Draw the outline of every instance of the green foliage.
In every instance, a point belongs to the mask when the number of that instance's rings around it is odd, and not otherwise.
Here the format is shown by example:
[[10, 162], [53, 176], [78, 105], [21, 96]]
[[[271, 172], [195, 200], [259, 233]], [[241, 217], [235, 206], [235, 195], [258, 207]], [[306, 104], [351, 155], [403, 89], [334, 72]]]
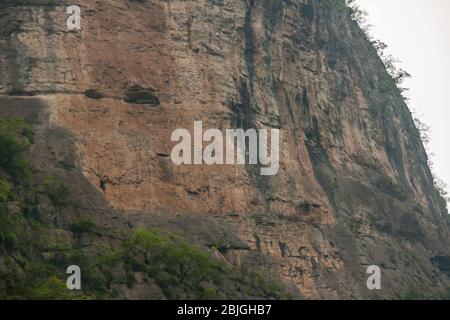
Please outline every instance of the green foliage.
[[99, 251], [88, 254], [77, 248], [69, 245], [66, 249], [60, 252], [49, 261], [53, 264], [59, 266], [59, 269], [63, 269], [70, 265], [78, 265], [82, 271], [82, 281], [83, 291], [93, 298], [101, 299], [111, 297], [110, 288], [111, 284], [116, 280], [120, 282], [121, 279], [114, 279], [113, 273], [116, 267], [120, 264], [122, 257], [115, 252], [111, 251], [107, 248], [99, 248]]
[[254, 292], [260, 292], [260, 294], [265, 296], [271, 299], [292, 299], [291, 295], [286, 291], [284, 285], [280, 280], [275, 278], [269, 270], [253, 270], [246, 266], [242, 266], [238, 273], [236, 275], [243, 286], [250, 296]]
[[436, 191], [441, 197], [445, 198], [448, 194], [447, 190], [448, 188], [447, 184], [442, 180], [438, 178], [435, 177], [434, 180], [435, 189]]
[[59, 278], [55, 276], [51, 276], [44, 280], [39, 286], [32, 289], [30, 293], [30, 298], [38, 300], [87, 300], [91, 297], [77, 291], [72, 291], [68, 290], [65, 282]]
[[[359, 26], [366, 36], [367, 40], [371, 42], [378, 55], [382, 61], [388, 74], [387, 78], [385, 82], [388, 88], [397, 88], [406, 103], [408, 99], [406, 92], [410, 90], [404, 86], [404, 81], [409, 78], [411, 78], [411, 74], [399, 67], [400, 61], [387, 52], [388, 46], [383, 42], [372, 37], [371, 30], [371, 25], [369, 24], [367, 19], [368, 13], [357, 5], [355, 0], [338, 0], [338, 9], [342, 12], [349, 11], [351, 17]], [[433, 155], [429, 148], [431, 138], [430, 127], [423, 122], [418, 116], [413, 115], [413, 120], [428, 155], [428, 165], [431, 169], [433, 167], [433, 163], [431, 159]], [[434, 177], [435, 189], [436, 191], [443, 199], [446, 195], [446, 186], [442, 184], [440, 179]], [[445, 208], [447, 205], [445, 201]], [[415, 113], [413, 109], [412, 113]]]
[[435, 192], [441, 205], [447, 212], [448, 214], [448, 203], [447, 205], [448, 197], [447, 199], [448, 193], [448, 187], [446, 183], [442, 180], [434, 175], [433, 174], [433, 179]]
[[17, 237], [15, 232], [5, 230], [1, 230], [0, 233], [0, 245], [4, 251], [14, 248], [17, 243], [18, 242]]
[[220, 268], [215, 261], [213, 261], [209, 255], [200, 249], [186, 243], [187, 242], [183, 242], [170, 250], [168, 256], [168, 271], [176, 276], [178, 281], [182, 286], [186, 281], [198, 285], [203, 280], [211, 281], [212, 278], [216, 270]]
[[5, 179], [0, 178], [0, 205], [6, 203], [6, 201], [10, 198], [11, 194], [12, 188], [11, 184]]
[[[357, 5], [355, 0], [345, 0], [344, 5], [346, 6], [347, 10], [349, 10], [351, 18], [357, 23], [366, 34], [367, 36], [370, 29], [370, 25], [368, 23], [367, 19], [368, 13]], [[340, 2], [341, 4], [338, 4], [342, 7], [343, 4]]]
[[[368, 12], [362, 9], [357, 5], [355, 0], [345, 0], [344, 4], [347, 8], [353, 21], [355, 21], [363, 32], [368, 41], [370, 41], [381, 59], [390, 78], [387, 82], [399, 90], [405, 100], [408, 98], [404, 94], [408, 89], [403, 86], [404, 80], [412, 76], [406, 71], [399, 67], [400, 61], [387, 52], [388, 46], [383, 42], [372, 37], [371, 30], [372, 26], [368, 23]], [[340, 5], [338, 6], [343, 6], [342, 1], [339, 1]]]
[[142, 255], [144, 262], [148, 265], [152, 264], [156, 264], [163, 254], [168, 246], [168, 239], [159, 234], [153, 230], [137, 230], [132, 236], [126, 243], [126, 251], [128, 255]]
[[16, 246], [17, 242], [17, 234], [20, 232], [21, 226], [23, 223], [23, 217], [19, 214], [17, 212], [13, 212], [10, 208], [10, 200], [12, 196], [12, 185], [7, 181], [3, 179], [0, 179], [0, 247], [0, 251], [6, 251], [10, 250]]
[[65, 283], [65, 276], [55, 265], [48, 261], [42, 260], [32, 260], [25, 256], [8, 256], [0, 266], [0, 299], [55, 299], [81, 299], [86, 296], [81, 292], [67, 290]]
[[132, 271], [146, 272], [149, 276], [153, 278], [168, 298], [177, 299], [181, 298], [206, 299], [226, 299], [227, 295], [221, 288], [228, 285], [235, 286], [235, 290], [243, 292], [249, 296], [265, 296], [273, 298], [290, 298], [281, 282], [271, 278], [269, 273], [258, 272], [244, 268], [238, 269], [233, 266], [213, 257], [212, 252], [191, 244], [184, 238], [169, 232], [157, 229], [137, 230], [126, 243], [124, 253], [126, 266]]
[[29, 126], [23, 119], [17, 118], [6, 118], [0, 115], [0, 168], [2, 168], [16, 180], [20, 179], [24, 180], [29, 179], [31, 174], [29, 166], [23, 154], [27, 151], [33, 140], [33, 134]]
[[346, 2], [346, 0], [337, 0], [336, 3], [337, 9], [342, 13], [347, 12], [345, 11], [349, 10], [349, 8]]
[[354, 217], [351, 217], [346, 220], [346, 223], [348, 227], [352, 233], [357, 234], [361, 233], [362, 228], [364, 224], [362, 220]]
[[[32, 141], [32, 133], [22, 119], [0, 117], [0, 299], [102, 299], [115, 297], [115, 287], [125, 285], [130, 288], [134, 286], [136, 272], [143, 272], [157, 284], [168, 298], [211, 299], [223, 299], [229, 297], [222, 288], [230, 285], [235, 288], [235, 292], [248, 292], [248, 295], [258, 297], [262, 295], [277, 296], [281, 286], [265, 281], [264, 277], [241, 271], [217, 258], [213, 258], [213, 252], [219, 257], [219, 252], [190, 244], [185, 238], [160, 229], [139, 230], [132, 234], [128, 240], [111, 237], [115, 244], [90, 243], [81, 243], [81, 236], [89, 233], [92, 238], [99, 236], [101, 230], [89, 217], [81, 215], [67, 223], [62, 219], [57, 223], [46, 214], [65, 213], [72, 208], [68, 200], [70, 191], [66, 184], [56, 175], [50, 176], [40, 185], [41, 179], [34, 177], [25, 156]], [[70, 265], [78, 265], [82, 271], [82, 291], [69, 291], [66, 286], [67, 275], [64, 270]], [[111, 250], [113, 244], [119, 250]]]
[[52, 202], [54, 206], [59, 207], [63, 206], [66, 202], [69, 194], [69, 188], [62, 180], [55, 176], [49, 176], [44, 182], [43, 187], [43, 191], [49, 198]]
[[396, 296], [398, 300], [404, 300], [408, 301], [417, 300], [421, 301], [430, 300], [450, 300], [450, 289], [444, 290], [437, 289], [433, 288], [426, 288], [418, 284], [412, 284], [407, 291]]
[[84, 216], [80, 216], [80, 217], [74, 220], [69, 226], [69, 230], [74, 233], [78, 235], [84, 234], [87, 233], [91, 233], [97, 231], [98, 229], [97, 225], [88, 217]]
[[175, 298], [184, 292], [189, 292], [197, 296], [204, 292], [200, 285], [202, 281], [212, 281], [219, 278], [219, 274], [222, 269], [221, 265], [217, 261], [213, 260], [210, 254], [198, 247], [191, 245], [183, 238], [174, 234], [154, 229], [147, 230], [139, 230], [135, 232], [125, 246], [125, 254], [127, 263], [129, 267], [136, 271], [145, 271], [156, 280], [158, 284], [168, 296]]
[[[38, 221], [40, 214], [38, 206], [39, 202], [35, 188], [31, 186], [34, 179], [31, 168], [26, 159], [26, 153], [33, 141], [33, 132], [23, 119], [0, 117], [0, 256], [0, 299], [73, 299], [84, 298], [84, 294], [68, 291], [65, 285], [65, 269], [60, 267], [51, 259], [46, 258], [48, 244], [43, 237], [48, 229]], [[45, 185], [48, 194], [57, 199], [63, 194], [61, 186], [53, 182]], [[55, 256], [55, 251], [50, 254]]]

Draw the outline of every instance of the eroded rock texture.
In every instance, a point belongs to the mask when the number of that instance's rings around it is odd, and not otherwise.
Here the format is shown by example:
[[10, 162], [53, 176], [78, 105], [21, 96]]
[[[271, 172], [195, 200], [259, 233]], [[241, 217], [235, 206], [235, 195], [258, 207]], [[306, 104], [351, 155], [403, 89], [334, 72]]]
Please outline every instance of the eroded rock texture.
[[[3, 106], [17, 106], [17, 112], [36, 103], [45, 104], [48, 117], [39, 125], [61, 127], [70, 132], [76, 147], [77, 168], [109, 203], [135, 226], [156, 225], [182, 232], [207, 245], [220, 245], [227, 258], [236, 263], [248, 263], [277, 272], [302, 298], [344, 298], [395, 297], [417, 283], [427, 288], [442, 289], [448, 285], [448, 233], [446, 211], [434, 190], [426, 154], [406, 105], [385, 70], [375, 51], [346, 11], [341, 1], [323, 0], [147, 0], [75, 1], [82, 9], [82, 31], [69, 31], [66, 27], [66, 7], [74, 2], [42, 0], [4, 1], [0, 1], [0, 90]], [[277, 176], [264, 177], [252, 166], [174, 166], [169, 157], [172, 148], [171, 133], [178, 128], [192, 129], [194, 120], [201, 120], [207, 128], [281, 128], [281, 167]], [[370, 265], [380, 265], [383, 273], [382, 291], [369, 291], [366, 287], [366, 268]]]

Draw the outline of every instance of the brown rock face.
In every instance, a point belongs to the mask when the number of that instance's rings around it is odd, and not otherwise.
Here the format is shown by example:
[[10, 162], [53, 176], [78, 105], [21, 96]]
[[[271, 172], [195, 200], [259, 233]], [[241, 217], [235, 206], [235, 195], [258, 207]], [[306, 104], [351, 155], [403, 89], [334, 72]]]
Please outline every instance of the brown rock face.
[[[46, 104], [49, 117], [42, 125], [57, 126], [70, 130], [76, 146], [77, 168], [106, 199], [135, 225], [158, 225], [182, 232], [205, 244], [221, 243], [228, 258], [238, 264], [245, 262], [271, 269], [306, 298], [390, 298], [402, 293], [417, 282], [427, 288], [444, 288], [449, 284], [446, 274], [449, 236], [445, 209], [434, 189], [426, 155], [408, 109], [373, 48], [338, 0], [200, 0], [196, 1], [158, 0], [135, 1], [121, 0], [102, 1], [78, 0], [82, 13], [82, 30], [67, 31], [66, 1], [4, 1], [0, 2], [0, 91], [3, 105], [15, 106], [16, 96], [25, 96], [17, 106], [18, 114], [27, 102]], [[280, 170], [276, 176], [261, 176], [255, 166], [185, 165], [175, 166], [170, 159], [172, 131], [179, 128], [193, 129], [194, 120], [202, 120], [204, 128], [280, 128]], [[368, 291], [366, 267], [377, 264], [382, 270], [382, 291]]]

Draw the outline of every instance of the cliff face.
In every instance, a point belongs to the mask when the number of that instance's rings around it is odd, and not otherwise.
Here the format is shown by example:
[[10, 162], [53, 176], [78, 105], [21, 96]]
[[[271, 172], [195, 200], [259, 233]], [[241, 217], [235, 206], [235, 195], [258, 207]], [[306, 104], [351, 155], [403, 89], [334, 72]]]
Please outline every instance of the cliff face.
[[[54, 150], [59, 163], [74, 153], [76, 170], [92, 184], [94, 196], [107, 201], [130, 226], [159, 226], [182, 233], [205, 246], [220, 245], [225, 256], [236, 264], [247, 264], [272, 270], [304, 298], [345, 298], [394, 297], [416, 284], [428, 288], [442, 289], [448, 286], [447, 269], [449, 236], [445, 209], [435, 191], [425, 152], [407, 107], [373, 48], [351, 18], [341, 0], [212, 0], [184, 1], [169, 0], [111, 1], [78, 0], [82, 11], [82, 31], [67, 31], [65, 1], [38, 0], [8, 1], [0, 2], [0, 103], [2, 112], [26, 115], [36, 107], [31, 118], [39, 128], [58, 127], [71, 133], [73, 148], [63, 148], [57, 136], [41, 136], [36, 145]], [[169, 138], [176, 128], [192, 129], [194, 120], [202, 120], [205, 128], [279, 128], [281, 132], [280, 169], [276, 176], [263, 177], [252, 166], [174, 166], [169, 157], [174, 144]], [[366, 267], [377, 264], [382, 270], [382, 291], [369, 291], [366, 287]]]

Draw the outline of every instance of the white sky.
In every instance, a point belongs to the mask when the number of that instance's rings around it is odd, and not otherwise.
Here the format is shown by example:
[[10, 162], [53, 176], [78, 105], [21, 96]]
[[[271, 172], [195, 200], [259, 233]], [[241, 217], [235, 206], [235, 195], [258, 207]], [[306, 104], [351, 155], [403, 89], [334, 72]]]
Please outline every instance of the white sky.
[[356, 0], [360, 7], [368, 11], [370, 22], [373, 26], [372, 33], [376, 39], [380, 39], [388, 45], [388, 52], [403, 62], [400, 66], [414, 76], [405, 82], [405, 87], [409, 88], [410, 106], [414, 109], [423, 114], [422, 120], [431, 127], [431, 143], [430, 148], [434, 155], [433, 160], [434, 164], [433, 172], [450, 186], [450, 103], [447, 98], [450, 93], [450, 0]]

